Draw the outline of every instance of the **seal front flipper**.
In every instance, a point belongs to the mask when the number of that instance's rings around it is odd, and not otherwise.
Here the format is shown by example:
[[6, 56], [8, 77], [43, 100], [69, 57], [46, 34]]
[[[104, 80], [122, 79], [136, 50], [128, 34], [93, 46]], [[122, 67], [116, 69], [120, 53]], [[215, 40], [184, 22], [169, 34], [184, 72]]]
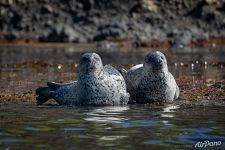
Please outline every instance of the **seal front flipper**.
[[177, 99], [179, 97], [180, 91], [178, 85], [176, 83], [176, 90], [175, 94], [174, 99]]

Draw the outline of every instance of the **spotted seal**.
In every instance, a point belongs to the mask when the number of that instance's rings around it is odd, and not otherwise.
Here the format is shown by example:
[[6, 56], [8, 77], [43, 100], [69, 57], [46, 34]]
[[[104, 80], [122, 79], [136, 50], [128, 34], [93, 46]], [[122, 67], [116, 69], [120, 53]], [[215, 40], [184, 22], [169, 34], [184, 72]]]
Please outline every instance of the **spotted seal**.
[[37, 104], [40, 105], [47, 101], [47, 100], [52, 99], [56, 100], [60, 105], [77, 105], [102, 106], [119, 105], [123, 105], [128, 103], [129, 99], [129, 92], [127, 94], [125, 81], [122, 75], [113, 67], [109, 65], [103, 66], [101, 59], [99, 55], [95, 53], [86, 53], [81, 56], [79, 67], [78, 65], [78, 81], [66, 84], [62, 84], [51, 82], [47, 82], [47, 87], [41, 87], [36, 90], [36, 94], [38, 95], [37, 100]]
[[137, 65], [133, 67], [126, 72], [123, 69], [122, 73], [124, 76], [127, 85], [127, 89], [130, 94], [130, 103], [150, 103], [156, 101], [160, 102], [171, 101], [178, 98], [179, 94], [179, 89], [173, 76], [168, 70], [166, 58], [164, 54], [158, 51], [149, 53], [145, 56], [144, 62], [145, 63]]

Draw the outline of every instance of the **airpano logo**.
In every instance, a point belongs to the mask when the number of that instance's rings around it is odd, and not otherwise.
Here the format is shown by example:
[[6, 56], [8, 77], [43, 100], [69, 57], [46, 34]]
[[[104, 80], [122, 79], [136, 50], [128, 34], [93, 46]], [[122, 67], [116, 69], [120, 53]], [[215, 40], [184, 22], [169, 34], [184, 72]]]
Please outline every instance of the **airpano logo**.
[[201, 148], [214, 147], [218, 147], [222, 145], [222, 142], [220, 141], [212, 141], [206, 140], [204, 141], [200, 141], [195, 144], [195, 148]]

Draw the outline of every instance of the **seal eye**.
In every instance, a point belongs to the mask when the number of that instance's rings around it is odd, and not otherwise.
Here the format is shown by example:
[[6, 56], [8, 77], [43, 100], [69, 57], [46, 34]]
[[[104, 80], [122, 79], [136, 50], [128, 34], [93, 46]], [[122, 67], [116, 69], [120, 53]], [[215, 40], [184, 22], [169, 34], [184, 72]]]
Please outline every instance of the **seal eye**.
[[147, 63], [151, 62], [151, 58], [149, 57], [150, 58], [146, 58], [145, 61]]
[[94, 57], [95, 62], [96, 61], [99, 61], [101, 59], [97, 57]]
[[149, 61], [147, 62], [152, 62], [154, 59], [155, 58], [151, 56], [150, 57], [149, 56], [147, 60]]
[[88, 57], [84, 57], [83, 56], [82, 61], [85, 62], [89, 61], [89, 58]]

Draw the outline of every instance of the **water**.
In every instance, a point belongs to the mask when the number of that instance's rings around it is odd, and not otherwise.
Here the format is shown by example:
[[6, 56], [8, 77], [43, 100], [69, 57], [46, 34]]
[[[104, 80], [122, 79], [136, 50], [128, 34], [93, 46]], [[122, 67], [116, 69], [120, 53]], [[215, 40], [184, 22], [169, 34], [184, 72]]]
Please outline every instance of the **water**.
[[[184, 106], [179, 103], [168, 104], [163, 106], [141, 105], [132, 105], [116, 107], [63, 107], [54, 105], [54, 102], [44, 106], [36, 106], [34, 91], [38, 86], [43, 85], [49, 80], [60, 82], [68, 82], [77, 78], [77, 74], [75, 72], [78, 61], [83, 50], [78, 48], [50, 48], [8, 47], [0, 47], [0, 101], [6, 100], [7, 104], [2, 103], [0, 106], [0, 149], [88, 149], [191, 149], [195, 148], [196, 143], [208, 141], [213, 142], [221, 142], [221, 145], [214, 147], [206, 147], [214, 149], [225, 149], [225, 106], [220, 103], [217, 105], [192, 105]], [[189, 91], [196, 91], [221, 82], [221, 86], [217, 90], [222, 91], [222, 95], [215, 98], [223, 100], [224, 90], [222, 84], [225, 78], [224, 66], [225, 54], [224, 49], [211, 50], [209, 49], [202, 50], [194, 49], [190, 51], [169, 50], [165, 52], [167, 57], [170, 70], [178, 82], [182, 93]], [[120, 50], [105, 52], [101, 51], [97, 52], [101, 55], [104, 64], [110, 63], [117, 67], [123, 67], [127, 68], [135, 64], [141, 63], [144, 56], [148, 51], [144, 49], [130, 51]], [[180, 102], [186, 98], [191, 102], [191, 99], [181, 95]], [[212, 96], [208, 99], [214, 100]]]
[[1, 127], [0, 134], [0, 146], [3, 148], [10, 148], [31, 149], [29, 148], [42, 149], [54, 148], [61, 149], [119, 149], [134, 149], [165, 148], [173, 149], [177, 148], [182, 149], [189, 148], [193, 148], [197, 142], [206, 140], [213, 141], [221, 141], [223, 145], [218, 148], [225, 148], [224, 144], [225, 140], [225, 122], [223, 118], [225, 114], [224, 107], [206, 107], [202, 106], [185, 108], [178, 108], [180, 107], [171, 105], [160, 107], [153, 107], [140, 105], [117, 107], [101, 107], [97, 108], [75, 107], [39, 107], [32, 105], [9, 105], [0, 108]]

